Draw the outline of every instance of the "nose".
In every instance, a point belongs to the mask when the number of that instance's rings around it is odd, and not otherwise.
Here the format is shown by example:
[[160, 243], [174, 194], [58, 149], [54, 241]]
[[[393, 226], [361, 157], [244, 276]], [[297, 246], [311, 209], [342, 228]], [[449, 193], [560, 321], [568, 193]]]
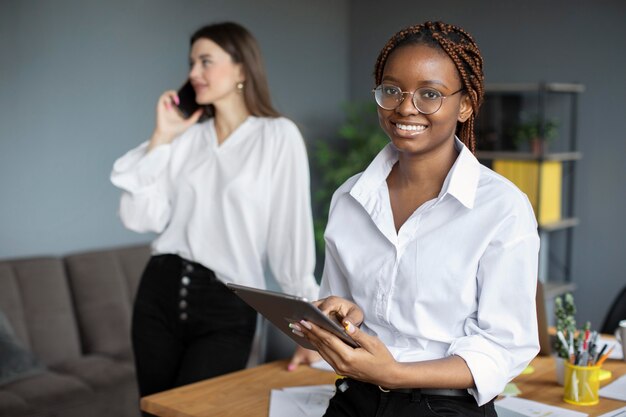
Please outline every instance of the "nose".
[[402, 102], [398, 106], [395, 110], [395, 112], [403, 116], [406, 116], [420, 114], [419, 110], [415, 106], [413, 102], [413, 93], [406, 93]]
[[188, 75], [190, 79], [197, 78], [201, 72], [198, 63], [195, 63], [190, 67]]

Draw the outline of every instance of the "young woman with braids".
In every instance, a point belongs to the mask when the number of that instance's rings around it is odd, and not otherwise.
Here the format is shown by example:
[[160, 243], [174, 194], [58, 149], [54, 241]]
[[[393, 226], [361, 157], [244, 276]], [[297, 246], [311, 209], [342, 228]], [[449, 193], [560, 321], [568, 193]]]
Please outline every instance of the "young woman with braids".
[[242, 26], [230, 21], [201, 27], [191, 36], [189, 56], [189, 80], [194, 88], [196, 101], [211, 115], [206, 121], [198, 123], [202, 109], [185, 120], [174, 106], [180, 98], [174, 90], [164, 92], [157, 101], [156, 126], [150, 139], [130, 151], [115, 162], [111, 176], [112, 182], [122, 190], [120, 215], [124, 224], [133, 231], [160, 233], [152, 245], [152, 256], [141, 279], [134, 306], [132, 325], [132, 337], [140, 396], [146, 395], [244, 368], [248, 359], [256, 326], [257, 313], [224, 286], [229, 282], [264, 288], [264, 268], [268, 265], [284, 292], [317, 299], [319, 288], [313, 276], [315, 257], [310, 198], [308, 161], [303, 138], [294, 123], [283, 117], [272, 107], [259, 47], [253, 36]]
[[334, 194], [325, 235], [326, 254], [319, 306], [327, 314], [337, 316], [361, 347], [356, 349], [306, 320], [293, 327], [293, 332], [309, 339], [343, 379], [337, 381], [337, 391], [324, 416], [496, 416], [492, 401], [538, 352], [535, 298], [539, 240], [535, 218], [529, 201], [513, 184], [480, 164], [474, 156], [474, 119], [483, 98], [483, 61], [476, 43], [467, 32], [450, 24], [429, 22], [399, 31], [383, 48], [376, 63], [374, 96], [377, 103], [380, 124], [391, 141], [363, 172], [346, 181]]

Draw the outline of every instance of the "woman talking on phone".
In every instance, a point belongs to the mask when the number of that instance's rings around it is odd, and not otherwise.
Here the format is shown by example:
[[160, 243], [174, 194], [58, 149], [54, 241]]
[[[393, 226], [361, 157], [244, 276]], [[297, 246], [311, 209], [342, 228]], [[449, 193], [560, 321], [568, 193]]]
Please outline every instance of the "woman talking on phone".
[[[120, 215], [125, 227], [138, 232], [155, 232], [159, 234], [152, 244], [152, 256], [143, 274], [135, 300], [132, 324], [132, 338], [140, 395], [143, 396], [243, 368], [247, 362], [256, 326], [256, 313], [223, 285], [230, 282], [261, 288], [265, 286], [264, 265], [268, 265], [284, 292], [313, 299], [317, 299], [319, 288], [313, 275], [315, 261], [307, 154], [302, 136], [293, 122], [281, 116], [272, 106], [259, 48], [253, 36], [239, 24], [226, 22], [203, 27], [191, 36], [189, 80], [200, 108], [185, 119], [177, 109], [180, 99], [174, 90], [164, 92], [157, 101], [155, 128], [150, 138], [115, 162], [111, 176], [112, 183], [122, 189]], [[204, 122], [198, 122], [203, 114], [209, 116]]]

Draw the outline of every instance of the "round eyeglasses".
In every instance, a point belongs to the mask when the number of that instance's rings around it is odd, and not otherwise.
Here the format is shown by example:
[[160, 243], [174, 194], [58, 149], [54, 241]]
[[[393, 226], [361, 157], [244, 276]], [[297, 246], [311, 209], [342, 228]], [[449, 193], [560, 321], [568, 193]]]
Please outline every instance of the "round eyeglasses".
[[419, 88], [412, 92], [408, 92], [402, 91], [399, 87], [389, 84], [382, 84], [372, 90], [377, 105], [386, 110], [395, 110], [404, 100], [406, 95], [412, 95], [412, 101], [414, 106], [421, 114], [428, 115], [435, 113], [441, 108], [444, 99], [465, 90], [462, 88], [446, 96], [434, 88], [426, 87]]

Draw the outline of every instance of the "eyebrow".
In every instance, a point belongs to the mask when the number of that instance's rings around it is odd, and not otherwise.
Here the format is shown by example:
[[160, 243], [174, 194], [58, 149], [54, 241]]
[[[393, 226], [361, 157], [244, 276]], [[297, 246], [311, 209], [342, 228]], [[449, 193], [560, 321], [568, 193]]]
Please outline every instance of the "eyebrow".
[[[419, 84], [424, 84], [433, 85], [431, 84], [439, 85], [446, 88], [449, 88], [446, 84], [439, 80], [424, 80], [419, 82], [421, 83]], [[391, 81], [393, 82], [400, 83], [400, 80], [392, 76], [383, 76], [382, 81]]]
[[[202, 54], [197, 57], [197, 59], [212, 58], [211, 54], [209, 53], [205, 54]], [[191, 61], [194, 59], [191, 55], [189, 58], [190, 62]]]

